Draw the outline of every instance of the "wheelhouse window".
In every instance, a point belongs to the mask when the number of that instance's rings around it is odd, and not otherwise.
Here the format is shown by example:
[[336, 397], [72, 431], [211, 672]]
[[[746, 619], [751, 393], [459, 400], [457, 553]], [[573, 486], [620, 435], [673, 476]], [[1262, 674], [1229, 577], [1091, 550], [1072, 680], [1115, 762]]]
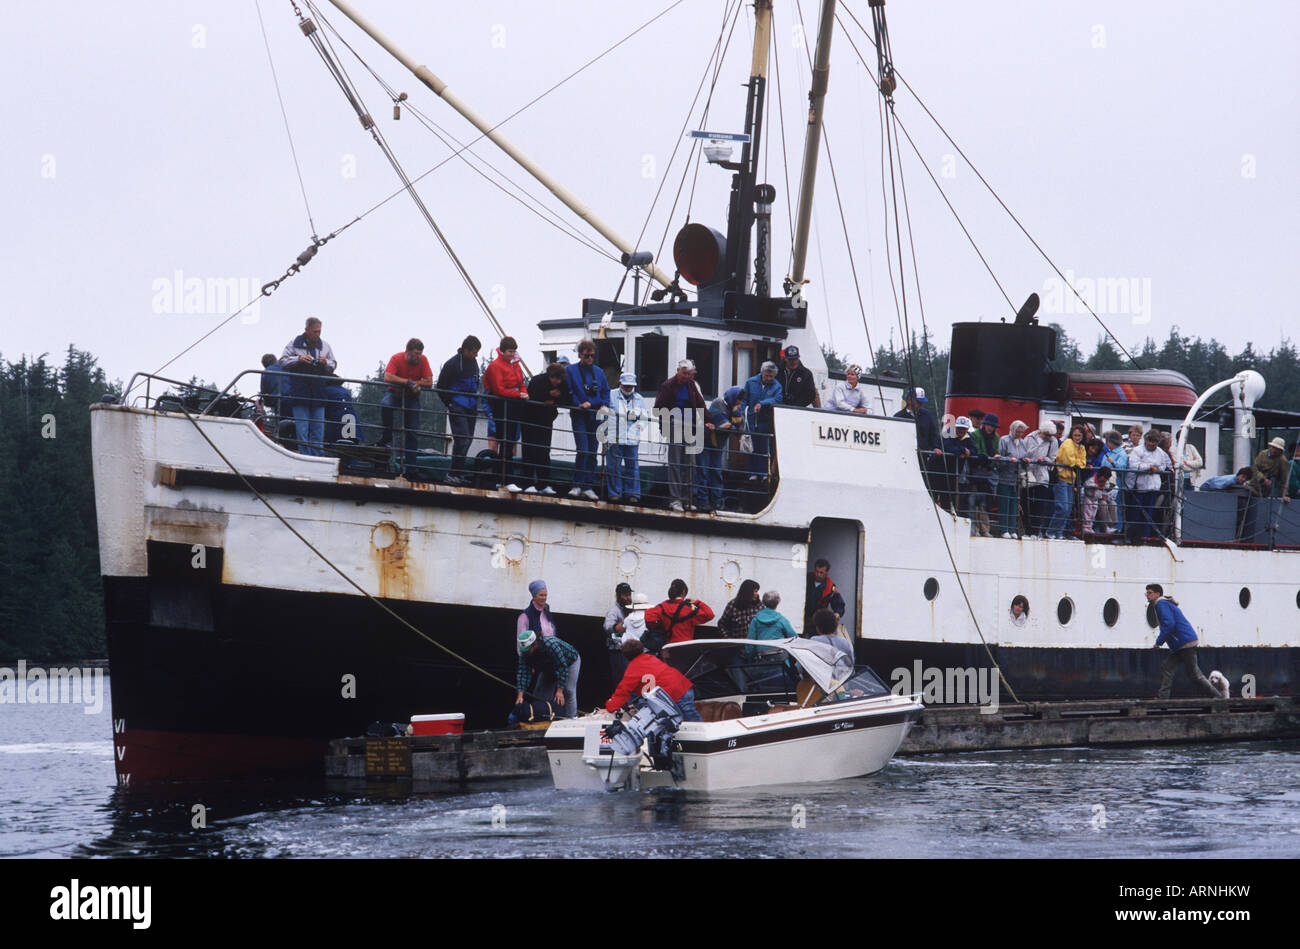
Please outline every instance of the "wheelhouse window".
[[656, 333], [647, 333], [636, 338], [635, 369], [638, 390], [644, 395], [656, 394], [668, 375], [668, 336]]
[[696, 382], [706, 399], [712, 399], [718, 395], [718, 364], [719, 342], [712, 340], [691, 339], [686, 340], [686, 358], [691, 360], [696, 366]]

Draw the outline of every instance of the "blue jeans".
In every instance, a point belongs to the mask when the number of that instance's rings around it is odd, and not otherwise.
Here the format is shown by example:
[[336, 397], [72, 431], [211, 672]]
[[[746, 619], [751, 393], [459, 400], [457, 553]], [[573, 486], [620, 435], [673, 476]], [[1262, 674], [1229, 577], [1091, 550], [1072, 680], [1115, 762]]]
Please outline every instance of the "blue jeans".
[[558, 687], [562, 687], [564, 692], [565, 704], [562, 708], [556, 707], [556, 718], [577, 718], [576, 688], [579, 676], [581, 660], [576, 658], [569, 670], [568, 676], [562, 686], [557, 686], [552, 675], [545, 672], [539, 673], [537, 685], [535, 693], [538, 697], [550, 702], [554, 703], [554, 693]]
[[404, 466], [408, 468], [415, 466], [420, 409], [418, 394], [396, 394], [390, 389], [384, 396], [381, 402], [381, 414], [385, 435], [391, 447], [396, 448], [394, 437], [394, 410], [400, 408], [404, 430]]
[[694, 702], [695, 693], [693, 688], [685, 693], [682, 697], [677, 700], [676, 704], [683, 714], [683, 720], [695, 722], [703, 721], [695, 707]]
[[571, 423], [577, 451], [575, 463], [574, 487], [581, 489], [590, 489], [594, 487], [596, 479], [596, 452], [600, 449], [596, 433], [598, 423], [594, 413], [576, 410], [571, 413]]
[[723, 508], [723, 483], [722, 476], [724, 449], [705, 447], [697, 461], [694, 499], [696, 507], [717, 510]]
[[298, 453], [320, 456], [324, 454], [322, 447], [324, 432], [325, 407], [320, 401], [308, 398], [296, 398], [293, 402], [293, 414], [295, 421]]
[[1071, 529], [1070, 521], [1073, 511], [1074, 484], [1058, 482], [1052, 486], [1055, 504], [1052, 519], [1048, 528], [1048, 534], [1062, 535]]
[[607, 469], [606, 473], [610, 498], [623, 497], [640, 498], [641, 492], [638, 458], [639, 445], [611, 444], [608, 449]]

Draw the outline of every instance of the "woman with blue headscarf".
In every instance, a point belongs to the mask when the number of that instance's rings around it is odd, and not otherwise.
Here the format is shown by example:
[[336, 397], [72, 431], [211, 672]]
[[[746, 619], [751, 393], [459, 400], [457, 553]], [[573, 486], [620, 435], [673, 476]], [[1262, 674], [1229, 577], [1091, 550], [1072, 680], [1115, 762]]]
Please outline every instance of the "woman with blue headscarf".
[[532, 597], [531, 601], [519, 615], [517, 622], [516, 636], [529, 630], [535, 631], [540, 637], [556, 636], [557, 632], [547, 601], [548, 594], [545, 581], [537, 579], [529, 583], [528, 590]]

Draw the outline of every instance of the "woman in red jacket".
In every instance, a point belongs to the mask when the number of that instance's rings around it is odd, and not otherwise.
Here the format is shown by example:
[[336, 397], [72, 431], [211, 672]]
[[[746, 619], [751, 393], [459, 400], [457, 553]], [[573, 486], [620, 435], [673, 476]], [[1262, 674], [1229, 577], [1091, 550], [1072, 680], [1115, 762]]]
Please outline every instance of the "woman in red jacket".
[[626, 672], [613, 694], [605, 705], [607, 711], [614, 712], [620, 709], [637, 693], [645, 694], [659, 687], [663, 687], [679, 708], [685, 721], [703, 721], [695, 707], [693, 683], [677, 670], [660, 660], [644, 652], [644, 647], [639, 640], [629, 639], [619, 648], [624, 657], [629, 660]]
[[484, 371], [483, 383], [490, 412], [496, 426], [496, 439], [489, 442], [490, 449], [498, 452], [501, 459], [501, 480], [510, 493], [518, 493], [522, 488], [510, 481], [509, 470], [519, 433], [524, 401], [528, 399], [517, 343], [513, 337], [502, 337], [497, 357]]

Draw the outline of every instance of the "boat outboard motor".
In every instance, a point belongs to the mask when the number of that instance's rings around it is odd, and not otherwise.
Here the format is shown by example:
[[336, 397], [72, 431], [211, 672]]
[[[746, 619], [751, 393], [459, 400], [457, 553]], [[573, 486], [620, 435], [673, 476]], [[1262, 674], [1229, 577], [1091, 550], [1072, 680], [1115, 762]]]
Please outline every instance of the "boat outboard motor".
[[682, 713], [670, 696], [661, 686], [647, 693], [640, 695], [629, 703], [631, 714], [627, 719], [617, 718], [604, 728], [616, 755], [632, 755], [638, 753], [643, 742], [646, 742], [654, 768], [669, 770], [673, 768], [672, 742], [677, 729], [683, 721]]

